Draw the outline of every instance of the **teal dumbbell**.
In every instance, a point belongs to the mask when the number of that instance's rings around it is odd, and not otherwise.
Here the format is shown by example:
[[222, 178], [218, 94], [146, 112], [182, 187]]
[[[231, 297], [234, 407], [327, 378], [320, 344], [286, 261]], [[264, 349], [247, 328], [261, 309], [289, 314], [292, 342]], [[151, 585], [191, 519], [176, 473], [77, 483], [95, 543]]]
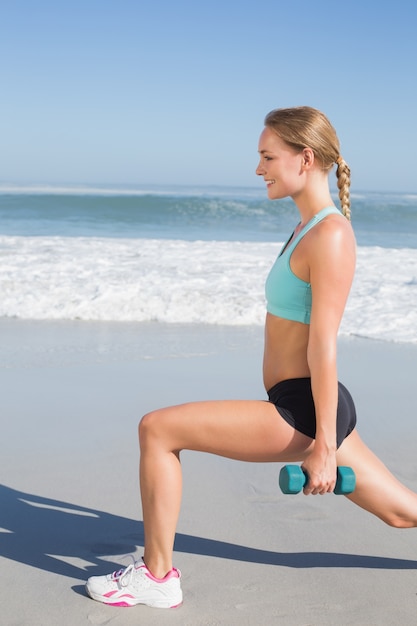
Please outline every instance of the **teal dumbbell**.
[[[281, 489], [284, 494], [296, 494], [301, 492], [308, 480], [307, 474], [299, 465], [286, 465], [281, 469], [279, 477], [279, 484]], [[353, 492], [356, 485], [356, 479], [353, 469], [347, 466], [339, 466], [337, 469], [337, 476], [336, 485], [334, 490], [334, 494], [339, 495], [345, 495]]]

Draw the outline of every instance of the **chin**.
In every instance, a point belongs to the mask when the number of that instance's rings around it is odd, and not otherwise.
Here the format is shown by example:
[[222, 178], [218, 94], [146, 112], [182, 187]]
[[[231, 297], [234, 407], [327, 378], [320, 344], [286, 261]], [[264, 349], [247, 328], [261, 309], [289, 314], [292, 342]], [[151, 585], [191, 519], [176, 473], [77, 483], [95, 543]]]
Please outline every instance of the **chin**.
[[276, 190], [272, 189], [268, 189], [267, 192], [268, 199], [273, 200], [277, 200], [285, 198], [287, 196], [284, 194], [280, 193]]

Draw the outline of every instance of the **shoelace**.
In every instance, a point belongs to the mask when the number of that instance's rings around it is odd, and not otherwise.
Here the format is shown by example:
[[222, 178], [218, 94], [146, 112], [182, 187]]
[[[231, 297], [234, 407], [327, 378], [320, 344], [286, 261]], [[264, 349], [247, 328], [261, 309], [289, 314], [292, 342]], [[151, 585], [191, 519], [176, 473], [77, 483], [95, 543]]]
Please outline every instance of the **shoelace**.
[[[137, 569], [136, 565], [137, 561], [135, 561], [133, 555], [129, 554], [128, 557], [132, 559], [132, 563], [125, 568], [123, 568], [117, 571], [113, 572], [111, 576], [112, 580], [119, 580], [121, 585], [126, 587], [130, 584], [133, 574], [134, 569]], [[129, 575], [129, 579], [126, 583], [124, 579]]]
[[[130, 564], [126, 569], [122, 570], [119, 577], [118, 578], [121, 586], [126, 587], [128, 587], [131, 581], [133, 575], [134, 565]], [[128, 580], [125, 579], [128, 577]]]

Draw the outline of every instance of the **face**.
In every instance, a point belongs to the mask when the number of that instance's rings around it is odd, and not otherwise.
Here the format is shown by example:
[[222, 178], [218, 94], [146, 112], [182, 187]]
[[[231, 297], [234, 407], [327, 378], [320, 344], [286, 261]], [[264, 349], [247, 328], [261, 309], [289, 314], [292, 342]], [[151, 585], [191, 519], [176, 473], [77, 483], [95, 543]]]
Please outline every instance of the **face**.
[[268, 196], [271, 199], [280, 199], [286, 197], [295, 197], [302, 189], [304, 181], [303, 176], [303, 153], [297, 152], [283, 141], [272, 129], [265, 127], [260, 137], [259, 146], [260, 161], [256, 170], [256, 174], [263, 177], [266, 183]]

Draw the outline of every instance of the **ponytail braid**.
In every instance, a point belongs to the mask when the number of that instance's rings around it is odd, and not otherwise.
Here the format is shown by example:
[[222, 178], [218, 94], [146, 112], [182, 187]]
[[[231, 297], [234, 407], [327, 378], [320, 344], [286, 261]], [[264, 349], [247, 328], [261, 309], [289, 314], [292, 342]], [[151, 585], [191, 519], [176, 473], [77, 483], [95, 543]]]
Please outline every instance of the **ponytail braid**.
[[339, 191], [339, 196], [342, 212], [345, 217], [349, 220], [351, 219], [350, 200], [350, 194], [349, 190], [350, 184], [350, 169], [343, 157], [339, 156], [336, 160], [337, 169], [336, 170], [337, 184]]

